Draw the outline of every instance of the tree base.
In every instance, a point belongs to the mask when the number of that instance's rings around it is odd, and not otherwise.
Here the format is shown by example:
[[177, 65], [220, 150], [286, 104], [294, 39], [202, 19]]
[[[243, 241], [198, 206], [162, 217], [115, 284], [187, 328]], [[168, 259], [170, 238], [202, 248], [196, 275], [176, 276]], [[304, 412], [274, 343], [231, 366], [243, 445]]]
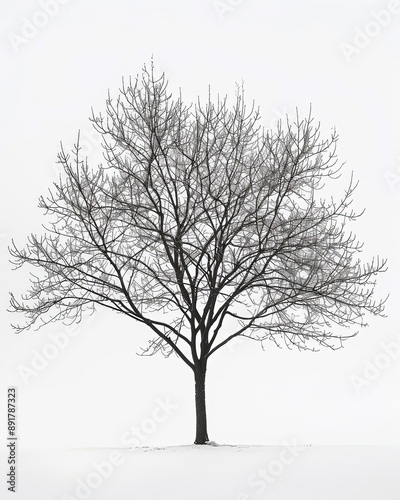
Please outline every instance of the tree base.
[[220, 446], [214, 441], [207, 440], [205, 441], [198, 442], [196, 441], [193, 443], [196, 445], [204, 445], [213, 446], [215, 447]]

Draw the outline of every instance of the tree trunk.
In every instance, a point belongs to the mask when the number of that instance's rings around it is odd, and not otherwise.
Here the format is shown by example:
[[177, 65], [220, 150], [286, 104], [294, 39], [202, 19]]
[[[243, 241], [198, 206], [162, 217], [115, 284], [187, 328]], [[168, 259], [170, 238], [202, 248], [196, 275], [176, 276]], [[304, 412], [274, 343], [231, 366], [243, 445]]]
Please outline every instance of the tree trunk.
[[195, 444], [204, 444], [209, 440], [207, 432], [207, 419], [206, 412], [205, 389], [205, 384], [206, 368], [205, 364], [200, 362], [199, 366], [196, 366], [194, 371], [195, 377], [195, 393], [196, 415], [196, 435]]

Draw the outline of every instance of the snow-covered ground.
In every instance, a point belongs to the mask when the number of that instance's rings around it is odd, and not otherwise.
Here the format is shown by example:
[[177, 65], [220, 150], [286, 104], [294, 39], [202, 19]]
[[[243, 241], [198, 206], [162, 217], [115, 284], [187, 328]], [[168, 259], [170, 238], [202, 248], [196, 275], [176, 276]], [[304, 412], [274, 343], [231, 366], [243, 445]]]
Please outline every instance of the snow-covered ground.
[[75, 499], [112, 500], [314, 500], [400, 500], [400, 447], [389, 447], [297, 446], [295, 442], [288, 442], [281, 446], [180, 446], [126, 449], [82, 449], [37, 451], [19, 449], [18, 478], [18, 494], [8, 493], [0, 498], [16, 498], [20, 500], [71, 500]]

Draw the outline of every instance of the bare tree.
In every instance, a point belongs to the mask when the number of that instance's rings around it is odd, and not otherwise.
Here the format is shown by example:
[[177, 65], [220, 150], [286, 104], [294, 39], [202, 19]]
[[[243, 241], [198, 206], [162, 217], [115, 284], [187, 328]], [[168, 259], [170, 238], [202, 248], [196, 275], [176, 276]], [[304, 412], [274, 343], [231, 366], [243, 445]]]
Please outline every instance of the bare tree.
[[[341, 347], [343, 340], [356, 334], [347, 329], [352, 325], [364, 326], [364, 314], [382, 315], [384, 302], [372, 299], [376, 274], [385, 270], [385, 262], [378, 258], [364, 265], [358, 258], [361, 246], [353, 234], [345, 232], [345, 225], [359, 217], [350, 207], [355, 186], [352, 180], [338, 201], [321, 197], [324, 181], [337, 178], [342, 167], [337, 164], [335, 149], [338, 137], [334, 131], [329, 139], [321, 139], [320, 128], [311, 117], [282, 125], [275, 131], [265, 130], [260, 124], [260, 113], [254, 106], [247, 110], [242, 89], [238, 89], [233, 105], [229, 106], [226, 98], [186, 106], [180, 96], [175, 101], [168, 92], [166, 76], [156, 77], [153, 70], [145, 67], [140, 77], [123, 84], [118, 99], [107, 98], [106, 117], [92, 115], [92, 124], [102, 135], [106, 165], [90, 169], [86, 159], [81, 158], [79, 140], [70, 156], [62, 147], [58, 157], [64, 173], [46, 198], [40, 197], [39, 206], [45, 210], [50, 221], [43, 236], [31, 235], [26, 246], [20, 250], [13, 241], [10, 251], [17, 268], [26, 263], [39, 269], [40, 275], [32, 278], [30, 290], [19, 300], [11, 293], [11, 310], [24, 313], [28, 321], [14, 327], [18, 333], [34, 325], [40, 327], [52, 321], [80, 321], [84, 309], [104, 306], [146, 325], [155, 335], [142, 354], [149, 355], [161, 351], [166, 357], [175, 352], [193, 372], [195, 381], [196, 433], [195, 443], [203, 444], [208, 441], [205, 394], [206, 369], [210, 356], [236, 337], [242, 336], [261, 342], [272, 340], [277, 344], [315, 350], [318, 346]], [[226, 327], [228, 317], [235, 320], [236, 328]]]

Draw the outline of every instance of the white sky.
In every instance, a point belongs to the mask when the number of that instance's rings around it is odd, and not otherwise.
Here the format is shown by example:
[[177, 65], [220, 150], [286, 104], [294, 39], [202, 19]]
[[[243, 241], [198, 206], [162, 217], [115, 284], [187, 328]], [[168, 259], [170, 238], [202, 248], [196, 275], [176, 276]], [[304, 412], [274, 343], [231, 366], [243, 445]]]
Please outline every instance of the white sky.
[[[389, 271], [379, 279], [378, 296], [391, 292], [386, 319], [370, 319], [370, 326], [336, 352], [303, 353], [277, 349], [271, 344], [264, 353], [258, 344], [246, 342], [216, 354], [209, 365], [207, 393], [210, 438], [221, 443], [279, 443], [291, 437], [305, 444], [400, 444], [400, 359], [384, 355], [384, 344], [394, 343], [400, 353], [399, 295], [400, 137], [400, 3], [395, 1], [337, 0], [299, 1], [221, 0], [228, 9], [220, 16], [212, 0], [129, 1], [69, 0], [49, 19], [43, 18], [43, 1], [3, 2], [0, 25], [1, 79], [1, 217], [0, 230], [1, 274], [1, 368], [0, 435], [5, 429], [5, 387], [18, 386], [20, 446], [117, 446], [126, 430], [152, 416], [158, 398], [179, 406], [142, 444], [191, 443], [194, 437], [193, 375], [178, 359], [140, 358], [135, 354], [147, 341], [147, 333], [139, 324], [106, 312], [98, 312], [91, 322], [79, 325], [77, 335], [25, 385], [17, 366], [30, 366], [51, 341], [49, 336], [66, 331], [62, 325], [52, 325], [37, 332], [14, 335], [9, 324], [17, 319], [6, 312], [9, 291], [23, 292], [23, 274], [9, 270], [7, 247], [12, 237], [21, 245], [30, 231], [39, 231], [44, 218], [36, 207], [38, 198], [57, 178], [55, 162], [60, 140], [72, 145], [79, 128], [84, 139], [90, 138], [89, 110], [103, 111], [108, 88], [116, 95], [122, 76], [136, 75], [153, 54], [157, 67], [167, 72], [173, 90], [180, 88], [188, 102], [206, 93], [209, 84], [214, 92], [233, 94], [236, 82], [244, 81], [247, 97], [259, 103], [266, 127], [296, 108], [304, 115], [312, 103], [314, 117], [327, 132], [335, 125], [339, 133], [339, 160], [345, 162], [345, 175], [353, 171], [361, 183], [355, 196], [356, 207], [367, 208], [364, 217], [353, 227], [365, 245], [365, 258], [378, 254], [389, 258]], [[368, 363], [385, 365], [357, 392], [352, 381], [355, 374], [361, 378]], [[44, 25], [28, 40], [19, 39], [33, 20]], [[343, 42], [357, 47], [346, 60]], [[395, 14], [380, 14], [381, 26], [372, 14], [390, 8]], [[96, 155], [96, 139], [86, 144], [89, 153]], [[362, 39], [364, 30], [377, 36]]]

